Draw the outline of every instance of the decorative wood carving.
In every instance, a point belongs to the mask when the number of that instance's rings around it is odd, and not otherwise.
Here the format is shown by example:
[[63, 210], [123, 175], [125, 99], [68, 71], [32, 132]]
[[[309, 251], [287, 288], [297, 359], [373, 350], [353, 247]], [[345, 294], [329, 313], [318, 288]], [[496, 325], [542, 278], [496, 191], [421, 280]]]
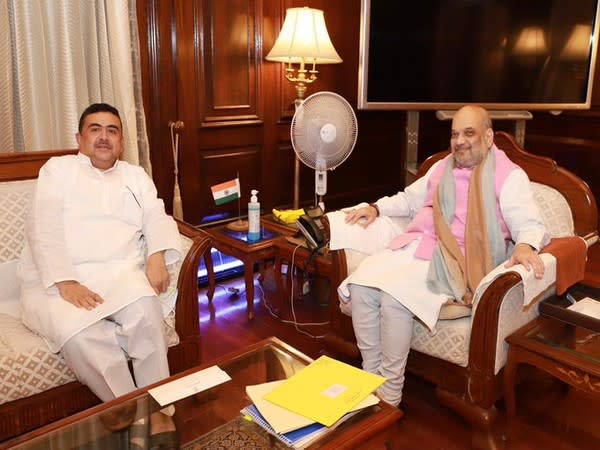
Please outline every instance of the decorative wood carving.
[[558, 373], [568, 380], [570, 380], [569, 383], [581, 389], [592, 392], [600, 393], [600, 380], [596, 377], [591, 376], [587, 373], [571, 368], [567, 368], [560, 366], [555, 366]]

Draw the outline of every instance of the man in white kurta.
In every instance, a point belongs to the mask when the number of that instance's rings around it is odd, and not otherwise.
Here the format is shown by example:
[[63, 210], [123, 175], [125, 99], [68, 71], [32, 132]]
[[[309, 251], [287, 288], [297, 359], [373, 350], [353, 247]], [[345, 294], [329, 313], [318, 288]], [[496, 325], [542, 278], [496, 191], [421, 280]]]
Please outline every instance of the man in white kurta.
[[[427, 228], [417, 232], [400, 235], [394, 240], [389, 248], [364, 259], [356, 270], [341, 284], [340, 291], [350, 291], [353, 325], [365, 370], [384, 376], [387, 380], [377, 393], [390, 404], [397, 405], [401, 402], [405, 370], [415, 316], [430, 328], [434, 329], [441, 307], [449, 298], [448, 292], [435, 292], [427, 284], [431, 259], [419, 256], [420, 248], [435, 245], [436, 240], [435, 231]], [[491, 205], [503, 219], [504, 235], [509, 237], [507, 244], [515, 244], [507, 266], [522, 263], [528, 270], [532, 269], [537, 277], [542, 277], [544, 266], [537, 252], [549, 239], [532, 196], [529, 179], [522, 169], [516, 168], [509, 173], [496, 196], [496, 205]], [[467, 105], [457, 112], [452, 123], [451, 146], [452, 156], [447, 164], [453, 164], [452, 174], [459, 197], [459, 178], [466, 180], [467, 188], [471, 171], [486, 159], [489, 151], [499, 152], [493, 144], [493, 132], [487, 112], [482, 108]], [[368, 227], [379, 215], [414, 218], [431, 205], [425, 202], [427, 195], [431, 196], [431, 176], [436, 173], [438, 162], [424, 176], [395, 196], [382, 198], [375, 203], [348, 213], [345, 220], [347, 224]], [[467, 202], [464, 198], [456, 198], [456, 207], [450, 228], [464, 255], [465, 234], [456, 233], [456, 229], [464, 233]]]
[[[165, 212], [162, 200], [158, 199], [154, 184], [142, 168], [118, 160], [123, 150], [120, 118], [116, 109], [107, 104], [94, 104], [84, 111], [76, 137], [79, 145], [79, 154], [52, 158], [41, 168], [26, 228], [26, 242], [20, 262], [22, 317], [25, 325], [43, 336], [52, 351], [61, 353], [78, 378], [100, 398], [106, 401], [169, 376], [166, 338], [164, 334], [162, 311], [156, 295], [168, 289], [169, 277], [166, 266], [181, 258], [181, 245], [176, 223]], [[134, 376], [129, 372], [128, 359], [132, 361]]]

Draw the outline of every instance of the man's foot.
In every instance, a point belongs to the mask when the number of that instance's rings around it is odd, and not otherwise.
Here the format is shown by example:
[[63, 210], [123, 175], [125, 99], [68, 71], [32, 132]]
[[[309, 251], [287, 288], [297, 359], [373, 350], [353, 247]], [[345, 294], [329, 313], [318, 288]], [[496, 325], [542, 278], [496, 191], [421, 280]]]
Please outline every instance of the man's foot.
[[106, 429], [116, 432], [124, 429], [130, 426], [135, 419], [137, 407], [136, 401], [132, 401], [124, 404], [115, 406], [108, 411], [100, 415], [100, 420]]
[[130, 450], [143, 450], [147, 448], [146, 442], [147, 442], [149, 433], [148, 426], [148, 422], [146, 418], [140, 418], [132, 424], [129, 430], [129, 436]]
[[173, 419], [169, 416], [159, 411], [154, 413], [150, 417], [150, 450], [175, 450], [179, 448], [179, 437]]

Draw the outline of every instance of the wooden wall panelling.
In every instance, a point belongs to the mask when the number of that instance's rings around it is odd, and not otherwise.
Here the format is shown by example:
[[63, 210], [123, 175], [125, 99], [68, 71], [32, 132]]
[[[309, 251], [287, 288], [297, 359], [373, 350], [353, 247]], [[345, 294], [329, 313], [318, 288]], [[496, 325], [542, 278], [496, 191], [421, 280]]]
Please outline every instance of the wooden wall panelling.
[[[261, 74], [261, 94], [258, 100], [263, 114], [264, 125], [262, 129], [263, 135], [262, 172], [262, 192], [259, 193], [260, 197], [261, 207], [267, 213], [273, 206], [283, 204], [278, 199], [282, 195], [281, 178], [287, 178], [286, 174], [293, 174], [293, 168], [285, 171], [278, 165], [278, 156], [279, 152], [277, 131], [278, 131], [279, 110], [277, 102], [281, 97], [278, 93], [282, 83], [281, 75], [278, 69], [280, 65], [267, 62], [264, 58], [275, 42], [278, 32], [279, 26], [276, 22], [276, 18], [279, 17], [280, 2], [272, 1], [263, 1], [261, 15], [262, 21], [260, 45], [257, 46], [257, 52], [260, 56]], [[287, 198], [292, 198], [292, 191], [290, 191]]]
[[[328, 187], [325, 202], [329, 209], [396, 191], [401, 185], [402, 178], [401, 171], [405, 122], [404, 111], [392, 112], [358, 112], [359, 133], [357, 143], [352, 154], [339, 168], [328, 173]], [[343, 61], [339, 64], [318, 66], [318, 79], [308, 87], [307, 96], [316, 92], [328, 90], [340, 94], [356, 108], [358, 79], [358, 54], [360, 27], [360, 0], [322, 0], [318, 1], [284, 1], [279, 16], [272, 19], [281, 24], [284, 18], [286, 8], [307, 6], [323, 10], [328, 31], [333, 44]], [[288, 157], [288, 150], [293, 152], [289, 139], [289, 126], [292, 115], [295, 92], [291, 83], [283, 78], [283, 64], [276, 64], [280, 79], [278, 120], [279, 132], [277, 167], [289, 174], [293, 167], [293, 153]], [[301, 204], [314, 203], [314, 171], [301, 164]], [[291, 195], [276, 195], [276, 204], [287, 197], [286, 207], [291, 206]], [[265, 54], [272, 47], [265, 45]], [[289, 191], [289, 184], [287, 189], [283, 185], [281, 191]]]
[[[227, 212], [237, 216], [237, 203], [216, 208], [210, 192], [211, 185], [228, 180], [240, 174], [243, 197], [248, 191], [250, 182], [257, 183], [257, 189], [261, 189], [260, 183], [262, 143], [262, 132], [257, 131], [263, 124], [259, 100], [260, 94], [260, 53], [257, 49], [260, 43], [262, 2], [258, 1], [225, 1], [197, 0], [179, 4], [181, 23], [176, 36], [176, 50], [179, 109], [179, 115], [187, 123], [180, 169], [185, 217], [188, 222], [199, 223], [216, 212]], [[250, 148], [253, 155], [250, 159], [244, 148]], [[246, 174], [258, 175], [258, 179], [251, 178]]]
[[[169, 120], [183, 120], [186, 128], [180, 138], [179, 171], [185, 219], [196, 224], [204, 218], [222, 210], [237, 214], [237, 204], [215, 207], [209, 188], [211, 184], [229, 179], [239, 170], [242, 183], [244, 204], [250, 187], [259, 189], [263, 210], [268, 211], [274, 207], [291, 207], [293, 192], [293, 151], [290, 144], [289, 131], [295, 93], [293, 84], [284, 79], [282, 64], [264, 61], [264, 56], [271, 48], [279, 32], [287, 7], [306, 5], [324, 10], [329, 33], [344, 63], [319, 66], [319, 78], [309, 89], [308, 94], [323, 90], [335, 91], [355, 106], [357, 93], [360, 0], [281, 1], [201, 0], [137, 0], [143, 68], [144, 96], [152, 156], [154, 178], [161, 196], [170, 211], [173, 181], [173, 165], [168, 124]], [[396, 172], [402, 160], [404, 127], [404, 112], [359, 112], [359, 138], [353, 153], [345, 163], [329, 175], [326, 202], [346, 204], [397, 190], [402, 179]], [[314, 170], [301, 166], [301, 199], [304, 204], [314, 203]]]
[[231, 179], [239, 173], [242, 193], [242, 213], [246, 212], [250, 189], [255, 188], [262, 192], [263, 124], [262, 105], [259, 101], [261, 90], [261, 63], [262, 53], [260, 46], [262, 31], [262, 1], [224, 1], [204, 0], [196, 21], [203, 24], [200, 30], [202, 59], [197, 65], [203, 73], [198, 82], [204, 101], [199, 104], [200, 120], [196, 138], [199, 167], [195, 174], [198, 185], [196, 196], [201, 205], [196, 222], [216, 213], [228, 212], [233, 216], [238, 215], [238, 204], [232, 204], [216, 207], [209, 190], [211, 185]]
[[200, 104], [201, 120], [201, 127], [249, 124], [262, 124], [259, 98], [260, 93], [259, 80], [260, 82], [261, 54], [259, 46], [262, 33], [262, 13], [259, 1], [226, 1], [206, 0], [202, 2], [203, 7], [197, 20], [202, 20], [203, 25], [201, 32], [202, 38], [203, 62], [202, 66], [203, 73], [201, 89], [204, 89], [204, 102]]
[[[181, 139], [180, 169], [186, 219], [193, 222], [216, 210], [208, 191], [211, 181], [228, 179], [233, 169], [241, 168], [256, 175], [263, 209], [269, 211], [273, 206], [290, 207], [292, 199], [293, 155], [289, 138], [289, 125], [293, 112], [294, 86], [283, 78], [283, 65], [263, 60], [278, 35], [287, 7], [308, 6], [323, 9], [330, 36], [344, 63], [319, 66], [319, 79], [308, 90], [309, 95], [316, 91], [332, 90], [356, 105], [360, 0], [262, 0], [251, 1], [229, 0], [138, 0], [137, 4], [142, 48], [144, 95], [155, 182], [169, 209], [172, 189], [172, 161], [168, 120], [185, 119], [186, 129]], [[405, 159], [405, 112], [359, 112], [359, 138], [353, 153], [345, 163], [329, 175], [326, 204], [345, 203], [378, 196], [388, 189], [397, 190], [402, 183], [393, 172]], [[586, 111], [568, 111], [556, 117], [544, 112], [533, 112], [534, 118], [526, 124], [525, 146], [531, 152], [552, 157], [587, 181], [598, 200], [600, 196], [600, 187], [596, 181], [600, 161], [598, 157], [600, 104], [600, 64], [596, 64], [592, 110]], [[419, 160], [448, 146], [449, 123], [437, 121], [433, 112], [422, 112], [420, 123]], [[301, 199], [304, 204], [312, 203], [314, 192], [314, 172], [303, 165], [301, 175]], [[510, 130], [512, 124], [496, 122], [496, 128]], [[228, 22], [235, 32], [230, 34], [225, 26]], [[246, 12], [246, 19], [233, 17]], [[245, 41], [246, 59], [241, 57]], [[402, 82], [402, 71], [398, 71], [398, 82]]]
[[172, 120], [177, 120], [177, 98], [175, 72], [175, 63], [172, 44], [172, 31], [175, 25], [175, 0], [137, 0], [136, 5], [140, 43], [140, 51], [143, 87], [143, 95], [153, 177], [160, 197], [164, 199], [167, 211], [172, 211], [173, 173], [173, 160], [168, 122]]

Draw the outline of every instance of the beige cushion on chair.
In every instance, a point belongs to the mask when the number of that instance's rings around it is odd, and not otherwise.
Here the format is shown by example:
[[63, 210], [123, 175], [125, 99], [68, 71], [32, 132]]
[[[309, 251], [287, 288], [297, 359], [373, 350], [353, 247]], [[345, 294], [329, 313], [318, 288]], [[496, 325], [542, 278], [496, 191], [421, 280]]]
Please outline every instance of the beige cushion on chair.
[[52, 353], [41, 337], [27, 329], [22, 323], [20, 319], [4, 314], [0, 314], [0, 375], [2, 379], [2, 384], [0, 390], [0, 404], [30, 396], [67, 383], [76, 380], [75, 375], [66, 364], [60, 354]]
[[36, 184], [36, 180], [23, 180], [21, 181], [16, 181], [0, 183], [0, 262], [5, 262], [18, 259], [22, 250], [25, 237], [24, 226], [29, 207], [29, 202]]
[[470, 316], [472, 312], [472, 308], [464, 305], [456, 304], [447, 304], [442, 306], [438, 319], [441, 320], [451, 320], [464, 317]]

